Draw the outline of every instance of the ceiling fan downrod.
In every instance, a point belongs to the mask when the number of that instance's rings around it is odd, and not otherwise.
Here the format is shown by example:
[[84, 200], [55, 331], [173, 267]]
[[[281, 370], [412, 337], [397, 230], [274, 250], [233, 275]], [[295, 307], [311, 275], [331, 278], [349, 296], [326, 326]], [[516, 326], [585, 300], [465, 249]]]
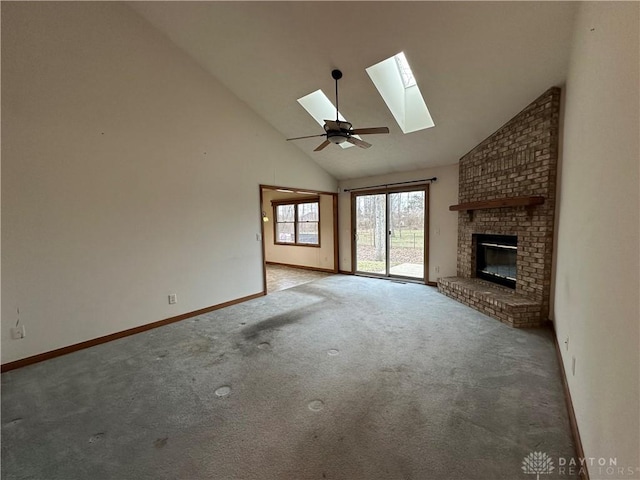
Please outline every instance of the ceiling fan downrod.
[[341, 71], [337, 69], [333, 69], [331, 73], [332, 77], [335, 81], [335, 88], [336, 110], [336, 122], [339, 122], [339, 113], [338, 92], [338, 80], [343, 77], [341, 76], [343, 75]]

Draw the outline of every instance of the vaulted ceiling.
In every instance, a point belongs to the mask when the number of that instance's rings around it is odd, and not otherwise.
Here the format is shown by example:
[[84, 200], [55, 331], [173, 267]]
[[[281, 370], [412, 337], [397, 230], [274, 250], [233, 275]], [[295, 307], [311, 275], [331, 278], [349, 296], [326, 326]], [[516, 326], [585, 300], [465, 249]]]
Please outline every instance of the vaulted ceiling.
[[[357, 127], [389, 126], [390, 134], [365, 137], [373, 146], [368, 149], [353, 148], [343, 149], [332, 144], [319, 153], [312, 150], [324, 139], [315, 138], [290, 142], [292, 148], [298, 148], [339, 180], [452, 164], [550, 87], [563, 85], [567, 69], [576, 3], [572, 2], [296, 2], [151, 2], [128, 3], [282, 134], [282, 139], [323, 133], [322, 129], [295, 100], [320, 88], [334, 101], [334, 84], [330, 73], [333, 68], [342, 69], [344, 76], [340, 83], [340, 112]], [[404, 135], [365, 71], [368, 67], [401, 51], [405, 51], [436, 127]]]

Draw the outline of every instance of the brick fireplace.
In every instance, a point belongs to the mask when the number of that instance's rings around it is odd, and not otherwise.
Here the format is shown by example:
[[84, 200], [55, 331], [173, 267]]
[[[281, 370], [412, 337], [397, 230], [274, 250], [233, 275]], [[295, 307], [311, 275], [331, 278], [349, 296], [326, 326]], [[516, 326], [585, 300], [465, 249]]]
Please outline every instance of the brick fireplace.
[[[458, 242], [457, 277], [439, 278], [437, 287], [443, 293], [515, 327], [540, 326], [548, 320], [549, 312], [559, 127], [560, 89], [553, 86], [492, 135], [459, 160], [459, 204], [449, 208], [458, 212]], [[505, 254], [491, 269], [511, 277], [515, 274], [514, 282], [493, 283], [490, 275], [479, 275], [477, 267], [478, 238], [516, 238], [515, 266], [508, 271], [502, 265], [507, 258]]]

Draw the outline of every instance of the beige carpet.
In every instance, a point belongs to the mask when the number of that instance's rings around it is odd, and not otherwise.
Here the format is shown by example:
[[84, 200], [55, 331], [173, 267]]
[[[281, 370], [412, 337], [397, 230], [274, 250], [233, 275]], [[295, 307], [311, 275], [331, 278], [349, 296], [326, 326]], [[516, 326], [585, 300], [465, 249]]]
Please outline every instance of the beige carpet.
[[544, 480], [577, 478], [559, 470], [559, 458], [574, 455], [552, 336], [548, 330], [515, 330], [464, 306], [422, 285], [340, 275], [335, 275], [214, 312], [18, 370], [2, 374], [2, 478], [56, 480], [264, 479], [421, 480], [532, 480], [536, 476], [522, 471], [523, 459], [533, 451], [547, 454], [557, 467]]

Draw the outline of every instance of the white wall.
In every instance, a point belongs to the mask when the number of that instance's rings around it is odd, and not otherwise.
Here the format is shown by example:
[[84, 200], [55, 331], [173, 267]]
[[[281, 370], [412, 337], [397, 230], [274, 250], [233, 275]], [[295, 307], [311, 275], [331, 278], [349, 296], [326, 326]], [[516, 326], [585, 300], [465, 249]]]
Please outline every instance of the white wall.
[[320, 247], [281, 245], [274, 244], [274, 215], [271, 201], [275, 199], [296, 198], [302, 198], [299, 194], [287, 194], [267, 189], [263, 189], [263, 209], [271, 220], [264, 224], [265, 256], [266, 261], [270, 262], [308, 267], [326, 270], [334, 270], [333, 202], [333, 196], [326, 194], [319, 195], [320, 218]]
[[[566, 90], [563, 148], [559, 189], [559, 208], [555, 295], [555, 325], [586, 457], [617, 458], [618, 467], [640, 468], [640, 440], [639, 273], [639, 90], [639, 3], [588, 2], [581, 5], [577, 20]], [[607, 476], [596, 467], [590, 467], [591, 478], [640, 478], [640, 469], [631, 474]], [[576, 359], [574, 376], [572, 370], [572, 358]]]
[[[439, 277], [455, 276], [457, 267], [457, 243], [458, 213], [449, 211], [449, 206], [458, 203], [458, 163], [451, 165], [426, 169], [410, 172], [392, 174], [344, 181], [340, 182], [339, 211], [340, 270], [351, 271], [351, 194], [343, 189], [356, 188], [390, 183], [403, 182], [437, 177], [437, 181], [430, 185], [429, 260], [429, 269], [428, 280], [436, 282]], [[435, 271], [439, 266], [439, 272]]]
[[[259, 184], [291, 185], [334, 192], [338, 183], [311, 161], [126, 5], [108, 2], [2, 2], [2, 280], [2, 359], [3, 363], [261, 292], [262, 288], [261, 246], [255, 235], [260, 232]], [[10, 340], [9, 329], [17, 322], [17, 308], [28, 335], [22, 340]], [[168, 305], [167, 294], [177, 293], [178, 304]]]

